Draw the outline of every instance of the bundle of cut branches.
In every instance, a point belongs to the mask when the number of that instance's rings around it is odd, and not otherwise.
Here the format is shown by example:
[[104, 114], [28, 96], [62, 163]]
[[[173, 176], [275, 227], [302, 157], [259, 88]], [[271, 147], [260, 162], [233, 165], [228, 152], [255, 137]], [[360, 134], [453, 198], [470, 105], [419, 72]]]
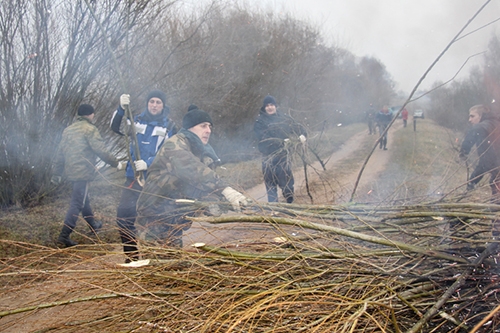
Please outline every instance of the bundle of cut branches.
[[[219, 226], [235, 224], [249, 228], [261, 227], [263, 234], [277, 235], [269, 240], [217, 245], [197, 243], [191, 250], [178, 250], [158, 245], [144, 243], [141, 248], [148, 259], [137, 264], [121, 266], [109, 263], [109, 245], [101, 244], [88, 248], [60, 251], [44, 248], [31, 248], [24, 256], [2, 260], [1, 277], [7, 297], [20, 291], [15, 288], [45, 284], [54, 281], [63, 285], [58, 299], [33, 300], [28, 304], [0, 309], [0, 327], [7, 327], [20, 318], [34, 316], [43, 309], [75, 307], [92, 302], [93, 307], [103, 309], [97, 316], [52, 323], [52, 328], [72, 330], [92, 329], [97, 331], [172, 332], [491, 332], [500, 329], [497, 316], [498, 274], [495, 231], [494, 227], [500, 211], [499, 205], [442, 203], [416, 206], [330, 205], [256, 204], [245, 209], [240, 215], [229, 214], [218, 217], [197, 217], [192, 220]], [[188, 203], [186, 209], [203, 209], [211, 203]], [[27, 244], [11, 243], [19, 248]], [[93, 255], [97, 249], [101, 250], [100, 256]]]

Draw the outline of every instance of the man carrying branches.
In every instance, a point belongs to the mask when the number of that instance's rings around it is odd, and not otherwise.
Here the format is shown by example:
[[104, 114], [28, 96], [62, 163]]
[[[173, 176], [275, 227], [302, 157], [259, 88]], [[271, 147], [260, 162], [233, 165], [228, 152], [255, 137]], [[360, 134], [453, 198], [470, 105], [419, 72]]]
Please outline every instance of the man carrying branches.
[[490, 178], [489, 182], [492, 194], [492, 201], [498, 204], [498, 196], [500, 192], [500, 181], [499, 177], [500, 159], [500, 115], [493, 112], [485, 105], [476, 105], [469, 109], [469, 121], [472, 126], [468, 131], [462, 143], [460, 151], [460, 158], [466, 160], [468, 155], [475, 144], [479, 156], [479, 160], [467, 183], [467, 189], [472, 190], [485, 174], [490, 173]]
[[297, 137], [301, 144], [305, 144], [307, 134], [305, 128], [290, 117], [278, 111], [276, 101], [273, 96], [268, 95], [264, 99], [259, 115], [254, 125], [254, 132], [257, 138], [259, 151], [263, 154], [262, 167], [267, 194], [269, 202], [278, 202], [278, 194], [277, 190], [278, 186], [282, 189], [282, 193], [287, 203], [292, 203], [294, 200], [294, 179], [291, 167], [290, 153], [289, 149], [291, 144], [290, 139], [295, 140]]
[[[153, 90], [148, 95], [146, 101], [146, 109], [134, 118], [134, 128], [136, 132], [139, 154], [135, 149], [135, 142], [130, 143], [130, 151], [129, 155], [133, 161], [128, 161], [126, 169], [126, 177], [117, 211], [117, 222], [121, 239], [122, 240], [124, 252], [127, 256], [127, 261], [140, 259], [137, 246], [135, 222], [137, 214], [136, 208], [136, 204], [143, 186], [136, 178], [137, 173], [142, 173], [141, 178], [144, 179], [147, 177], [147, 172], [164, 140], [169, 138], [177, 132], [177, 128], [174, 122], [169, 118], [170, 110], [166, 103], [166, 94], [158, 90]], [[120, 129], [120, 125], [130, 104], [130, 95], [124, 94], [120, 96], [120, 104], [117, 110], [115, 111], [111, 120], [111, 127], [114, 132], [121, 134]]]

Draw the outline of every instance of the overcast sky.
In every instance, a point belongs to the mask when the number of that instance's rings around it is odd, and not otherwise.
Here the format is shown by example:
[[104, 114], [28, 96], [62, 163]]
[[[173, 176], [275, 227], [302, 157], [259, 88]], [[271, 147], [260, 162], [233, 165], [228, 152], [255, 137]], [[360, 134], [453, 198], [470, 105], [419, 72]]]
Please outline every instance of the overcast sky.
[[[278, 13], [288, 12], [298, 19], [309, 21], [320, 28], [325, 38], [359, 56], [372, 56], [382, 61], [391, 75], [398, 84], [397, 88], [409, 93], [422, 75], [452, 39], [487, 0], [312, 0], [252, 0], [253, 4], [260, 3], [264, 10], [272, 10]], [[457, 42], [440, 61], [419, 88], [427, 89], [437, 80], [446, 81], [453, 77], [465, 61], [472, 55], [486, 50], [488, 41], [494, 31], [500, 34], [500, 20], [491, 25]], [[464, 32], [469, 32], [500, 18], [500, 0], [492, 0]], [[463, 75], [474, 65], [481, 64], [479, 56], [467, 62]]]

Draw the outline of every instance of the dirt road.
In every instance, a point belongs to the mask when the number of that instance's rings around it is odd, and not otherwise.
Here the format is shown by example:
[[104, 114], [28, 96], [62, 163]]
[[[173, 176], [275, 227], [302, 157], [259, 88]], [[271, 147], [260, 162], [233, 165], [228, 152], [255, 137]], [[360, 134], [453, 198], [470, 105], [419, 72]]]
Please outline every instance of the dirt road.
[[[361, 165], [377, 138], [364, 131], [353, 136], [333, 154], [327, 160], [325, 172], [318, 161], [308, 168], [308, 178], [315, 203], [340, 203], [348, 201]], [[276, 229], [269, 225], [259, 224], [228, 223], [216, 225], [203, 222], [194, 224], [184, 235], [184, 249], [192, 250], [191, 244], [201, 242], [215, 246], [220, 245], [231, 249], [244, 248], [256, 251], [260, 245], [273, 242], [275, 237], [285, 234], [296, 237], [304, 236], [304, 230], [289, 226]], [[63, 327], [76, 320], [87, 320], [91, 318], [98, 318], [104, 314], [113, 313], [114, 307], [122, 306], [122, 299], [108, 302], [100, 302], [90, 307], [85, 303], [77, 303], [60, 307], [41, 309], [33, 312], [0, 318], [0, 330], [4, 332], [30, 332], [41, 329]], [[87, 289], [87, 283], [82, 283], [79, 276], [70, 274], [69, 279], [64, 275], [59, 275], [48, 282], [32, 283], [4, 292], [4, 309], [21, 308], [34, 303], [60, 301], [101, 292], [100, 288], [96, 290]], [[391, 156], [392, 132], [399, 130], [397, 126], [389, 132], [389, 150], [385, 151], [377, 148], [369, 162], [361, 180], [359, 193], [376, 192], [376, 178], [386, 166]], [[112, 269], [113, 265], [123, 263], [125, 258], [118, 243], [114, 250], [100, 256], [91, 264], [84, 261], [80, 263], [76, 262], [71, 267], [76, 272], [83, 267], [103, 270]], [[305, 188], [305, 178], [303, 170], [295, 170], [297, 203], [311, 203]], [[246, 194], [260, 202], [266, 202], [264, 183], [249, 190]]]
[[[316, 162], [307, 168], [309, 185], [314, 204], [339, 204], [348, 202], [361, 166], [368, 153], [379, 136], [369, 135], [366, 130], [352, 136], [334, 153], [327, 160], [325, 172], [322, 168], [320, 162]], [[237, 247], [246, 244], [250, 244], [258, 242], [269, 242], [282, 234], [269, 226], [243, 225], [239, 223], [227, 223], [220, 225], [215, 225], [207, 223], [193, 223], [192, 228], [185, 232], [184, 237], [185, 247], [196, 242], [201, 242], [214, 245], [220, 244]], [[401, 129], [401, 124], [397, 124], [389, 130], [388, 139], [388, 150], [382, 150], [377, 147], [364, 170], [359, 186], [357, 198], [373, 197], [377, 195], [377, 177], [385, 168], [391, 156], [391, 140], [394, 132]], [[296, 199], [295, 203], [311, 204], [311, 201], [306, 190], [305, 174], [303, 169], [294, 170]], [[245, 194], [258, 202], [267, 202], [265, 187], [263, 183], [249, 190]], [[298, 237], [301, 231], [296, 228], [288, 228], [287, 233]], [[279, 200], [284, 203], [283, 198]]]
[[[349, 139], [335, 152], [330, 157], [326, 159], [326, 171], [323, 171], [320, 162], [315, 162], [309, 167], [307, 176], [310, 186], [310, 190], [315, 204], [334, 203], [344, 203], [349, 201], [350, 197], [363, 162], [378, 137], [377, 135], [368, 135], [367, 131], [363, 131], [356, 134]], [[371, 195], [376, 189], [376, 183], [377, 177], [385, 168], [391, 156], [391, 151], [392, 137], [394, 132], [402, 128], [401, 124], [397, 121], [388, 132], [388, 150], [382, 150], [377, 147], [364, 170], [358, 186], [359, 190], [356, 192], [360, 196]], [[305, 174], [303, 169], [294, 170], [296, 201], [299, 203], [311, 203], [306, 188]], [[257, 201], [263, 202], [267, 201], [265, 186], [263, 183], [245, 192], [247, 195]], [[324, 188], [312, 188], [311, 184], [317, 184], [320, 183], [326, 183], [329, 185]], [[363, 161], [359, 161], [361, 156]]]

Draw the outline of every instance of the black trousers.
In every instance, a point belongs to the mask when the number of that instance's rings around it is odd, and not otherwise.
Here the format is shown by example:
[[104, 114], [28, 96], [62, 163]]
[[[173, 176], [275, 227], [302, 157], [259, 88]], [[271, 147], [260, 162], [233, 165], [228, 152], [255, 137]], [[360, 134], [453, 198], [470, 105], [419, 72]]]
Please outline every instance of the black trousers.
[[122, 191], [121, 198], [117, 210], [117, 223], [125, 254], [132, 256], [138, 256], [137, 239], [135, 223], [137, 215], [136, 204], [142, 188], [135, 179], [127, 178], [124, 184], [124, 188]]
[[[387, 144], [387, 132], [386, 132], [381, 139], [379, 147], [382, 148], [386, 148]], [[385, 130], [387, 127], [387, 125], [379, 125], [379, 135], [383, 135], [382, 134]]]
[[375, 126], [374, 125], [374, 121], [372, 120], [368, 120], [368, 124], [369, 134], [372, 135], [370, 134], [375, 134], [376, 132]]
[[278, 155], [280, 156], [265, 157], [262, 163], [262, 169], [268, 198], [268, 202], [278, 202], [278, 186], [281, 188], [283, 196], [287, 203], [292, 203], [294, 199], [294, 179], [289, 159], [287, 155]]
[[88, 186], [89, 182], [85, 181], [73, 181], [73, 187], [70, 205], [65, 217], [64, 224], [72, 231], [76, 227], [76, 223], [80, 214], [82, 214], [83, 217], [89, 225], [94, 225], [94, 215], [90, 205], [90, 200], [88, 194]]

